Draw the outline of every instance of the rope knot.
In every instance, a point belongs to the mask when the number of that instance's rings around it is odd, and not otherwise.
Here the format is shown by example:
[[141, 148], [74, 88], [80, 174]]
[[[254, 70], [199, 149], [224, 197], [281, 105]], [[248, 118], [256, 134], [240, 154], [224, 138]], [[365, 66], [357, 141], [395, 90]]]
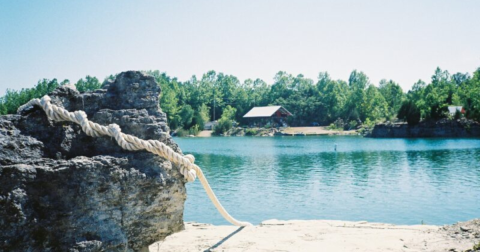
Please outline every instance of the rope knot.
[[191, 154], [188, 154], [183, 156], [185, 157], [185, 158], [189, 160], [193, 165], [195, 161], [195, 157]]
[[181, 167], [180, 168], [180, 172], [185, 178], [189, 182], [194, 182], [197, 176], [196, 171], [192, 169], [188, 169], [187, 167], [183, 166]]
[[109, 124], [108, 127], [108, 131], [112, 134], [110, 135], [115, 136], [121, 132], [121, 127], [120, 129], [119, 125], [115, 124]]
[[46, 104], [51, 102], [51, 98], [47, 95], [46, 95], [42, 97], [40, 101], [40, 102], [42, 106], [42, 107], [46, 105], [44, 104]]
[[87, 118], [87, 114], [83, 111], [76, 111], [74, 112], [75, 116], [76, 120], [77, 118], [78, 123], [82, 124], [83, 121]]

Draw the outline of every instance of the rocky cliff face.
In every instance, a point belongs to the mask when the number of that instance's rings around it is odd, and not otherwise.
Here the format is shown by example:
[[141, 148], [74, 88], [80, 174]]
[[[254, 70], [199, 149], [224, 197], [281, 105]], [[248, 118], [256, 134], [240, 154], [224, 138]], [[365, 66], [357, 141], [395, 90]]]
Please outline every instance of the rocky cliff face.
[[371, 133], [367, 135], [368, 137], [383, 138], [404, 138], [439, 137], [480, 137], [480, 123], [465, 119], [457, 120], [442, 119], [442, 120], [436, 122], [432, 121], [422, 122], [419, 125], [411, 126], [405, 123], [397, 124], [376, 124]]
[[[69, 122], [56, 122], [49, 120], [42, 109], [37, 107], [25, 110], [21, 115], [0, 116], [0, 251], [140, 251], [152, 243], [184, 228], [183, 219], [183, 210], [186, 194], [184, 178], [169, 161], [145, 151], [127, 151], [120, 148], [113, 139], [105, 137], [93, 138], [84, 134], [79, 126]], [[160, 89], [154, 79], [139, 72], [123, 72], [114, 81], [104, 84], [104, 89], [80, 94], [73, 87], [60, 87], [50, 95], [53, 104], [64, 106], [68, 111], [84, 110], [92, 121], [105, 125], [116, 123], [122, 128], [122, 132], [146, 139], [156, 139], [162, 141], [178, 152], [182, 152], [168, 134], [165, 114], [159, 109], [158, 100]]]

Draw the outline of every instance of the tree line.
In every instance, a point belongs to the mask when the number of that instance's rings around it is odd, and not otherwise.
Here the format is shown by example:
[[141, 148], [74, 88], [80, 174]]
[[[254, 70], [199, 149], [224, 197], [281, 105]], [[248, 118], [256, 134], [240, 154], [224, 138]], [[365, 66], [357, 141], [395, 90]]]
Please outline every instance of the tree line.
[[[295, 76], [283, 71], [278, 72], [274, 77], [273, 83], [268, 83], [260, 79], [248, 79], [242, 82], [236, 76], [210, 71], [200, 77], [193, 76], [190, 80], [182, 82], [157, 70], [145, 72], [155, 78], [162, 90], [160, 101], [161, 109], [167, 114], [169, 126], [172, 130], [183, 129], [194, 133], [202, 129], [207, 121], [218, 120], [222, 131], [228, 129], [234, 120], [241, 125], [249, 124], [242, 116], [255, 106], [281, 105], [294, 114], [286, 120], [290, 126], [328, 125], [341, 123], [341, 127], [353, 128], [363, 124], [371, 124], [382, 121], [404, 120], [411, 124], [415, 124], [422, 120], [437, 120], [449, 116], [447, 106], [452, 105], [464, 106], [466, 112], [465, 117], [480, 121], [480, 67], [472, 75], [468, 73], [458, 73], [452, 74], [437, 67], [428, 84], [420, 80], [414, 84], [411, 90], [404, 92], [398, 83], [391, 80], [381, 80], [378, 86], [373, 84], [364, 72], [353, 70], [347, 80], [333, 80], [327, 72], [320, 72], [316, 81], [305, 77], [301, 74]], [[31, 99], [41, 97], [59, 86], [70, 82], [66, 80], [59, 82], [55, 79], [39, 81], [33, 88], [16, 91], [8, 89], [6, 95], [0, 98], [0, 114], [15, 113], [17, 108]], [[80, 92], [100, 88], [101, 84], [96, 77], [87, 76], [74, 84]], [[113, 74], [105, 79], [115, 78]]]
[[[11, 114], [16, 113], [18, 108], [22, 105], [35, 98], [39, 98], [51, 92], [61, 85], [70, 84], [70, 81], [67, 79], [60, 82], [56, 79], [50, 80], [46, 79], [42, 79], [32, 88], [24, 88], [18, 91], [9, 89], [6, 90], [6, 94], [0, 98], [0, 115]], [[86, 77], [79, 80], [75, 83], [75, 85], [78, 91], [83, 92], [97, 89], [101, 88], [101, 84], [97, 78], [87, 75]]]

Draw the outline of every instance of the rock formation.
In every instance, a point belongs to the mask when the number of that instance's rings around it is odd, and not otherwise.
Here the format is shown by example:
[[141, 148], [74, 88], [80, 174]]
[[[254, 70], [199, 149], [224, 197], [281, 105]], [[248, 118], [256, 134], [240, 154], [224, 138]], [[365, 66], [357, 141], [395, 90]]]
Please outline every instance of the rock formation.
[[[69, 122], [56, 122], [49, 120], [42, 109], [33, 107], [17, 115], [0, 116], [0, 251], [139, 251], [173, 233], [183, 229], [183, 210], [186, 197], [185, 180], [171, 162], [145, 151], [127, 151], [120, 148], [113, 139], [105, 137], [93, 138], [84, 134], [79, 126]], [[166, 115], [160, 110], [158, 100], [160, 89], [154, 79], [139, 72], [130, 71], [119, 74], [116, 80], [105, 83], [102, 89], [92, 92], [80, 93], [70, 86], [62, 86], [51, 93], [52, 103], [63, 107], [70, 111], [84, 110], [92, 121], [105, 125], [116, 123], [121, 127], [123, 132], [145, 139], [158, 139], [180, 153], [182, 152], [169, 136]]]
[[442, 119], [438, 121], [426, 121], [414, 126], [410, 126], [405, 123], [386, 124], [376, 124], [371, 133], [367, 134], [368, 137], [381, 138], [411, 138], [434, 137], [480, 137], [480, 123], [470, 120], [463, 119], [455, 120]]

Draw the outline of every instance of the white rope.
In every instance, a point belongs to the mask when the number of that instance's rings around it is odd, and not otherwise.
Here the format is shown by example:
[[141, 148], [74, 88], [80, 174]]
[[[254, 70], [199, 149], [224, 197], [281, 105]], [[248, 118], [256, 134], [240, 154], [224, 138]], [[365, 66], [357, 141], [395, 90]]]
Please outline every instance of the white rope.
[[132, 151], [143, 150], [153, 153], [166, 159], [178, 165], [181, 174], [190, 182], [194, 181], [196, 177], [198, 177], [209, 198], [224, 218], [232, 224], [238, 226], [251, 226], [251, 223], [239, 221], [234, 218], [226, 211], [217, 198], [210, 186], [201, 169], [194, 163], [195, 159], [193, 155], [189, 155], [182, 156], [163, 143], [157, 140], [143, 140], [131, 135], [125, 134], [121, 132], [121, 128], [116, 124], [111, 124], [107, 126], [103, 126], [94, 122], [88, 120], [86, 113], [82, 111], [69, 112], [63, 108], [50, 103], [51, 98], [46, 95], [41, 99], [32, 99], [27, 103], [19, 107], [17, 111], [20, 112], [31, 106], [40, 106], [45, 112], [49, 119], [56, 121], [68, 121], [73, 122], [81, 126], [82, 130], [89, 136], [96, 137], [105, 136], [109, 136], [114, 138], [119, 146], [124, 149]]

